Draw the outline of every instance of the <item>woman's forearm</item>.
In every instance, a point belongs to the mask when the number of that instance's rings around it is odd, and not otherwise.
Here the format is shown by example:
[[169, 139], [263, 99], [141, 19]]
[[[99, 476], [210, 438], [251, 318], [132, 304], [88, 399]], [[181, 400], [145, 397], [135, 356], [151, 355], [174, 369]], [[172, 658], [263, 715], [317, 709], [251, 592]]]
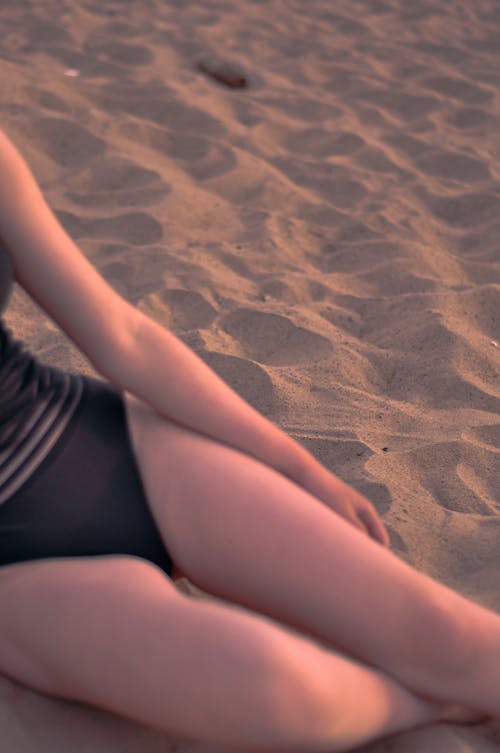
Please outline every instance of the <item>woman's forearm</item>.
[[299, 479], [305, 467], [315, 459], [294, 440], [251, 406], [221, 379], [210, 367], [176, 336], [152, 319], [139, 312], [134, 333], [125, 352], [112, 358], [101, 369], [106, 377], [120, 388], [132, 393], [169, 419], [253, 456], [292, 479]]
[[287, 477], [377, 541], [387, 546], [389, 542], [388, 534], [374, 507], [366, 498], [325, 468], [300, 444], [252, 407], [211, 370], [195, 353], [172, 333], [139, 311], [134, 310], [126, 344], [117, 348], [97, 368], [118, 387], [135, 395], [168, 419], [250, 455]]

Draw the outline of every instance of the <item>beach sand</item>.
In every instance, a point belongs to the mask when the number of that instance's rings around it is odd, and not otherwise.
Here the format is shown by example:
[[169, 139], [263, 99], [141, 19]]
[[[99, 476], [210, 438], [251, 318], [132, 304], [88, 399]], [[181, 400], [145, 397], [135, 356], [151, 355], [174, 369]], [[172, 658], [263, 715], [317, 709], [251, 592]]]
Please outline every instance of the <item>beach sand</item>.
[[[58, 218], [88, 258], [120, 294], [176, 333], [241, 395], [311, 451], [325, 465], [372, 499], [388, 525], [394, 551], [404, 560], [481, 603], [500, 612], [500, 369], [500, 6], [493, 0], [459, 2], [384, 0], [253, 0], [249, 2], [221, 0], [11, 0], [0, 3], [0, 125], [24, 154]], [[1, 753], [140, 753], [208, 748], [181, 742], [97, 710], [52, 699], [0, 677]], [[500, 724], [492, 722], [472, 728], [437, 724], [364, 747], [372, 753], [472, 753], [500, 751]], [[95, 375], [88, 361], [22, 290], [16, 289], [5, 321], [45, 362]], [[206, 73], [221, 64], [248, 85], [231, 88]]]

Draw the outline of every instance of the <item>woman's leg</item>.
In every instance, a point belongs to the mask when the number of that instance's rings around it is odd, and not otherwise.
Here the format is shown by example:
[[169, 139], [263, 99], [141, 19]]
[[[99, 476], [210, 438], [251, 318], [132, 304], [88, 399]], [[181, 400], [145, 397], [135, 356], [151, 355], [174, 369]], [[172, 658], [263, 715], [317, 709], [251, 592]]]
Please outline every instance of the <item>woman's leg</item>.
[[496, 715], [500, 715], [500, 618], [412, 568], [360, 532], [299, 487], [259, 462], [205, 437], [160, 418], [149, 407], [126, 393], [127, 415], [132, 442], [151, 509], [173, 560], [192, 582], [205, 591], [270, 616], [341, 649], [388, 674], [421, 695], [443, 701], [463, 704]]
[[437, 719], [438, 708], [416, 697], [384, 675], [333, 653], [261, 616], [232, 605], [184, 596], [159, 568], [141, 559], [113, 555], [88, 558], [67, 558], [18, 563], [0, 568], [0, 671], [44, 693], [96, 706], [182, 738], [250, 750], [327, 752], [348, 749], [375, 738]]

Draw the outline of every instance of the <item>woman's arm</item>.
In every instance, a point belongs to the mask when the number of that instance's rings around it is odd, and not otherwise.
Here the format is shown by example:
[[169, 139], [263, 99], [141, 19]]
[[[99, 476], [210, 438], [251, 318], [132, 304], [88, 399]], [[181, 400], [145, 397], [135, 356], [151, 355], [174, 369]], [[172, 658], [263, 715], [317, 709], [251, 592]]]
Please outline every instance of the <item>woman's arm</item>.
[[84, 353], [98, 372], [122, 388], [134, 393], [161, 413], [176, 421], [247, 452], [289, 475], [297, 475], [295, 466], [305, 462], [307, 453], [290, 438], [252, 408], [234, 392], [179, 339], [129, 304], [111, 288], [67, 234], [49, 207], [27, 163], [9, 138], [0, 130], [0, 239], [9, 253], [17, 281]]
[[109, 365], [107, 377], [120, 388], [133, 393], [170, 420], [231, 446], [260, 460], [291, 478], [297, 477], [311, 457], [307, 451], [250, 405], [230, 387], [193, 351], [171, 332], [137, 309], [133, 340], [129, 341], [129, 351]]
[[389, 542], [387, 533], [373, 506], [365, 497], [331, 473], [291, 437], [253, 408], [212, 371], [198, 356], [173, 334], [137, 309], [133, 337], [128, 340], [128, 348], [107, 365], [106, 377], [119, 387], [134, 394], [170, 420], [231, 446], [254, 457], [283, 474], [308, 491], [376, 540], [385, 545]]
[[97, 271], [67, 234], [48, 206], [26, 162], [8, 138], [0, 130], [0, 238], [9, 252], [17, 281], [83, 352], [98, 372], [122, 389], [133, 393], [169, 419], [227, 444], [253, 456], [292, 479], [374, 538], [387, 544], [387, 535], [371, 504], [361, 495], [325, 469], [301, 446], [242, 399], [211, 370], [201, 359], [174, 335], [119, 296]]
[[85, 354], [98, 372], [122, 388], [132, 392], [169, 418], [238, 448], [291, 475], [295, 475], [295, 464], [303, 462], [307, 453], [239, 397], [199, 358], [174, 335], [130, 305], [110, 287], [67, 234], [49, 207], [25, 160], [5, 134], [0, 131], [0, 238], [9, 253], [17, 281]]
[[113, 290], [68, 235], [49, 207], [27, 163], [7, 135], [0, 130], [0, 241], [9, 254], [16, 280], [33, 299], [62, 329], [87, 357], [96, 370], [100, 372], [117, 349], [121, 350], [123, 340], [128, 337], [135, 309]]

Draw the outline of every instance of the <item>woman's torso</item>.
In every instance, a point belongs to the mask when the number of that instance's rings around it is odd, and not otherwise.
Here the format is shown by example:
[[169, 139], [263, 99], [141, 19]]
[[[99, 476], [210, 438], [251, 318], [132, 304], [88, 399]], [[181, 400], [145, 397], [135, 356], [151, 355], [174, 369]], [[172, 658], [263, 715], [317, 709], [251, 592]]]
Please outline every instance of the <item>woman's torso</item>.
[[83, 378], [40, 363], [12, 334], [1, 317], [4, 312], [11, 294], [14, 278], [10, 259], [0, 243], [0, 505], [7, 501], [31, 476], [50, 451], [68, 424], [82, 395]]

